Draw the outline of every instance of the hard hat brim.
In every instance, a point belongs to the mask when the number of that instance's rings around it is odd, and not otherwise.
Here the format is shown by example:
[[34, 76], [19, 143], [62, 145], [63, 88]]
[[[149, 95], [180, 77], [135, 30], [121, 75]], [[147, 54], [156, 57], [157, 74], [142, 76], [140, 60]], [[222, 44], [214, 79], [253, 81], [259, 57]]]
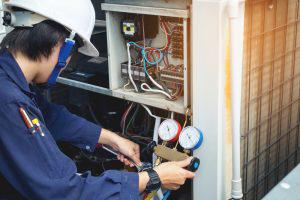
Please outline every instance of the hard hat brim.
[[93, 44], [89, 41], [84, 41], [84, 46], [82, 46], [82, 47], [78, 49], [80, 53], [84, 54], [88, 56], [94, 57], [98, 57], [99, 56], [99, 52]]
[[[12, 7], [17, 7], [22, 8], [26, 10], [31, 11], [40, 15], [50, 20], [52, 20], [66, 27], [68, 30], [75, 31], [83, 40], [84, 45], [80, 48], [79, 47], [79, 52], [88, 56], [94, 57], [98, 57], [99, 53], [95, 46], [90, 42], [90, 35], [85, 34], [85, 33], [78, 28], [78, 26], [72, 26], [72, 24], [71, 23], [67, 23], [67, 21], [62, 21], [60, 16], [54, 15], [56, 11], [44, 13], [39, 9], [33, 8], [32, 7], [28, 5], [24, 5], [21, 1], [13, 2], [7, 1], [9, 2], [4, 2], [5, 9], [11, 10], [9, 9]], [[92, 5], [90, 6], [94, 13], [94, 9]], [[94, 21], [95, 20], [95, 16], [93, 16]], [[41, 2], [37, 5], [42, 4]]]

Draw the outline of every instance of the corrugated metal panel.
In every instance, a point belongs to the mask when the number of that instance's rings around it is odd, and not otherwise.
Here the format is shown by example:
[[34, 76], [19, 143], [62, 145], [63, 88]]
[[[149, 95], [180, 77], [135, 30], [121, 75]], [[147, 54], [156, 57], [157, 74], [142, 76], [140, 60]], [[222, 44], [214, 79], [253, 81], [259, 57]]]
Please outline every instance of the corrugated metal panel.
[[300, 161], [299, 123], [300, 115], [300, 35], [300, 11], [299, 0], [248, 0], [246, 4], [245, 27], [244, 74], [243, 85], [242, 142], [243, 189], [245, 195], [245, 199], [260, 199]]

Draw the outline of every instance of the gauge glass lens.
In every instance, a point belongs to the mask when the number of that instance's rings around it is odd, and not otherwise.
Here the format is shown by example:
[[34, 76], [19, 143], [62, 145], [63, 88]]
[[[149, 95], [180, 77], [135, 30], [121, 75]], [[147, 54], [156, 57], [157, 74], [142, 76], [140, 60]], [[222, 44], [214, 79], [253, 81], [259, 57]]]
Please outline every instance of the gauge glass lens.
[[180, 131], [180, 126], [178, 122], [172, 119], [168, 119], [164, 121], [163, 121], [160, 126], [158, 130], [158, 133], [160, 137], [163, 141], [170, 141], [176, 138]]
[[200, 141], [200, 132], [194, 127], [190, 126], [185, 128], [184, 128], [179, 137], [179, 142], [181, 146], [185, 149], [192, 149], [198, 145]]

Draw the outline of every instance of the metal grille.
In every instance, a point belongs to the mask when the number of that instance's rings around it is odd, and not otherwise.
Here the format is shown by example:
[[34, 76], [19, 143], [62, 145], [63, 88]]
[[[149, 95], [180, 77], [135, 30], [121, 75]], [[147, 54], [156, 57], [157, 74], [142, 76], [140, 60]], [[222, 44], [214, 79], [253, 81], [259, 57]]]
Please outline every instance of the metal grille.
[[246, 0], [245, 22], [244, 63], [243, 88], [242, 127], [242, 136], [241, 141], [242, 147], [243, 185], [244, 199], [260, 199], [290, 171], [300, 162], [300, 136], [299, 138], [300, 103], [300, 0]]

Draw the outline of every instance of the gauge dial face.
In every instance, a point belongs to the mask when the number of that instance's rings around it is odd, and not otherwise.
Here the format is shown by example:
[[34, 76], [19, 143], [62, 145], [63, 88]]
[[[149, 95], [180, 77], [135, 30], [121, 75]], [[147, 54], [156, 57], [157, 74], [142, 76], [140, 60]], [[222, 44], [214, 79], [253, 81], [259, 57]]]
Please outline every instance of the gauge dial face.
[[191, 126], [187, 126], [189, 127], [184, 128], [181, 133], [179, 138], [179, 142], [181, 146], [185, 149], [192, 150], [194, 150], [200, 147], [202, 143], [203, 139], [203, 135], [201, 131], [200, 131], [196, 128]]
[[168, 119], [164, 121], [163, 121], [160, 126], [158, 130], [158, 133], [160, 137], [163, 141], [169, 141], [173, 142], [178, 140], [179, 135], [181, 131], [181, 127], [179, 123], [176, 121], [172, 119]]

